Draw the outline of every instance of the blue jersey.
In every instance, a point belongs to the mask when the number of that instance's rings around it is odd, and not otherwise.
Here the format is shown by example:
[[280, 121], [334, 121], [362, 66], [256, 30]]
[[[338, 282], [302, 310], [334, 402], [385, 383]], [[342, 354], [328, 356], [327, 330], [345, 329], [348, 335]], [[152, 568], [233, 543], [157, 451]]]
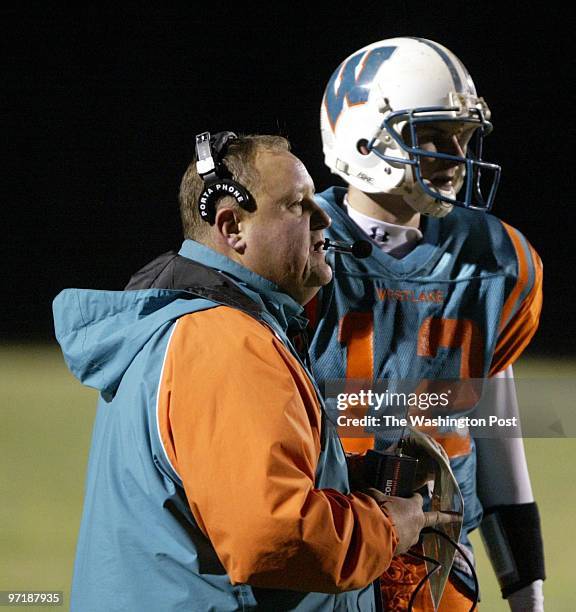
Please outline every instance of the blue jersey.
[[[522, 234], [495, 217], [481, 212], [456, 208], [444, 218], [423, 217], [423, 238], [413, 251], [401, 259], [396, 259], [376, 247], [366, 260], [336, 253], [330, 255], [334, 278], [308, 311], [315, 324], [315, 333], [310, 346], [314, 374], [321, 385], [334, 379], [440, 379], [483, 378], [503, 370], [519, 356], [536, 330], [541, 306], [541, 261]], [[464, 498], [465, 509], [462, 540], [469, 545], [467, 533], [478, 526], [483, 511], [476, 494], [476, 465], [474, 444], [466, 430], [446, 430], [435, 435], [446, 448]], [[349, 217], [342, 205], [346, 189], [332, 188], [317, 196], [317, 201], [332, 218], [332, 225], [325, 233], [330, 239], [350, 243], [367, 237]]]

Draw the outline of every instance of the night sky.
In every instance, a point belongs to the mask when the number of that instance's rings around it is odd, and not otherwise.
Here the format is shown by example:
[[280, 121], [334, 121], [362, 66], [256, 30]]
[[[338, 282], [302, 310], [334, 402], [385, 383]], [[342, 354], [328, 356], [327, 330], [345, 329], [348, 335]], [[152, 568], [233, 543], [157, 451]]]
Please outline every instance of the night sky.
[[490, 107], [495, 130], [486, 142], [485, 159], [502, 164], [503, 175], [493, 212], [522, 231], [541, 254], [545, 271], [545, 300], [541, 327], [529, 351], [547, 355], [574, 354], [576, 290], [570, 272], [575, 265], [573, 229], [573, 110], [569, 88], [573, 79], [571, 18], [527, 3], [449, 2], [350, 2], [328, 11], [298, 3], [268, 3], [266, 8], [221, 2], [193, 3], [201, 9], [167, 8], [157, 3], [107, 5], [81, 11], [71, 3], [2, 10], [2, 139], [5, 149], [2, 184], [5, 291], [0, 337], [6, 341], [52, 339], [51, 299], [65, 286], [121, 289], [133, 272], [159, 253], [181, 245], [177, 198], [180, 179], [192, 155], [194, 134], [205, 131], [280, 133], [290, 138], [294, 151], [307, 165], [319, 191], [337, 181], [323, 164], [319, 126], [319, 106], [327, 79], [344, 58], [366, 44], [399, 35], [423, 36], [445, 45], [461, 58]]

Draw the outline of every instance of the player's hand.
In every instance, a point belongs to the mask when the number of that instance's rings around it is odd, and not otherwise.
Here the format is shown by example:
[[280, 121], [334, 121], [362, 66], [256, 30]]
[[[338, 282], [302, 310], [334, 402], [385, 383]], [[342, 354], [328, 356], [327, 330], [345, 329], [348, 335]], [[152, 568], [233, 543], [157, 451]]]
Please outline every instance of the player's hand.
[[403, 498], [385, 495], [377, 489], [369, 488], [361, 491], [374, 499], [386, 513], [394, 525], [398, 538], [398, 542], [395, 552], [395, 556], [405, 553], [410, 547], [417, 543], [422, 529], [450, 523], [460, 519], [457, 515], [443, 513], [438, 511], [426, 512], [422, 511], [422, 497], [417, 493], [410, 498]]

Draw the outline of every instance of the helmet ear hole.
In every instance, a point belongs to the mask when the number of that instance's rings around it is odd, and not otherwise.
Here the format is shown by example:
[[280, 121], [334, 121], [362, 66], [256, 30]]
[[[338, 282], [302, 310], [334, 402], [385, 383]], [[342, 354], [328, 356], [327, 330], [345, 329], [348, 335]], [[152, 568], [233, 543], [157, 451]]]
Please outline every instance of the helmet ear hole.
[[365, 139], [359, 139], [356, 144], [356, 148], [359, 153], [363, 155], [368, 155], [370, 154], [370, 150], [368, 148], [368, 141]]

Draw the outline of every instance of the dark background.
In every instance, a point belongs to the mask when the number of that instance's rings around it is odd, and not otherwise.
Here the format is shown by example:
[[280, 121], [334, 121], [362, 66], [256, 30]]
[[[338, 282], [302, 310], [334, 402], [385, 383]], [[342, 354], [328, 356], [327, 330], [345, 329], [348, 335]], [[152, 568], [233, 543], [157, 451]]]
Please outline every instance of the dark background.
[[541, 255], [545, 265], [545, 303], [541, 327], [529, 351], [549, 355], [574, 354], [576, 290], [570, 273], [576, 264], [573, 252], [572, 128], [570, 85], [573, 78], [572, 28], [569, 16], [533, 4], [510, 2], [393, 2], [332, 4], [329, 8], [292, 2], [241, 5], [201, 1], [182, 9], [144, 2], [138, 6], [119, 2], [81, 10], [70, 2], [55, 7], [23, 5], [3, 9], [1, 103], [3, 122], [1, 137], [5, 148], [2, 187], [4, 292], [0, 336], [4, 341], [52, 339], [51, 300], [65, 286], [121, 289], [131, 274], [155, 255], [181, 244], [177, 199], [178, 183], [191, 157], [194, 135], [202, 130], [280, 133], [290, 138], [295, 152], [307, 165], [319, 192], [334, 181], [323, 164], [319, 127], [319, 105], [327, 79], [344, 58], [366, 44], [398, 35], [422, 36], [444, 44], [462, 59], [491, 108], [495, 130], [486, 143], [486, 159], [503, 165], [503, 177], [493, 212], [525, 233]]

